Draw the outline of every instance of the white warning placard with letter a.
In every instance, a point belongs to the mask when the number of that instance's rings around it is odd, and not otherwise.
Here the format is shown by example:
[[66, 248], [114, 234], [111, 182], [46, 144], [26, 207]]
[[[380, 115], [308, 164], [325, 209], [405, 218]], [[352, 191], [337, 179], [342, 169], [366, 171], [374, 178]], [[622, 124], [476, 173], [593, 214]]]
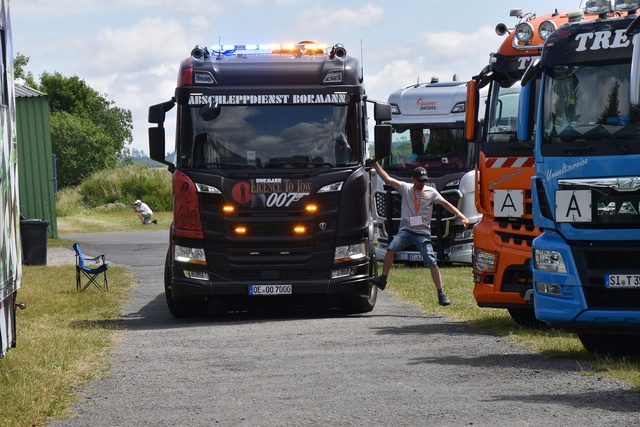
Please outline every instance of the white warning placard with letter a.
[[494, 217], [524, 217], [524, 199], [522, 190], [495, 190], [494, 191]]
[[555, 194], [555, 216], [557, 222], [592, 222], [592, 217], [591, 190], [557, 190]]

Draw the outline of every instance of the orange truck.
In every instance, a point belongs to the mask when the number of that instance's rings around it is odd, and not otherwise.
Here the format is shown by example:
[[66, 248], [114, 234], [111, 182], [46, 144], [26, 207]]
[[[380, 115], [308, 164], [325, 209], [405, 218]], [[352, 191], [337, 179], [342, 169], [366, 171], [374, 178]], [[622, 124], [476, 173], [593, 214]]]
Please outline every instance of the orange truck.
[[[529, 325], [536, 322], [532, 301], [532, 273], [530, 267], [533, 239], [541, 233], [540, 228], [534, 226], [532, 216], [531, 179], [534, 174], [533, 141], [520, 141], [517, 137], [518, 105], [521, 79], [526, 69], [540, 54], [545, 40], [555, 29], [573, 18], [574, 12], [559, 12], [538, 16], [534, 13], [522, 13], [520, 9], [511, 11], [510, 16], [518, 18], [518, 24], [512, 29], [501, 23], [496, 26], [496, 34], [507, 36], [496, 53], [491, 53], [489, 64], [467, 84], [466, 134], [468, 139], [478, 141], [481, 146], [479, 160], [476, 169], [476, 206], [483, 219], [474, 227], [474, 247], [472, 259], [474, 283], [474, 297], [479, 307], [506, 308], [513, 320], [522, 325]], [[486, 105], [481, 105], [480, 88], [489, 87]], [[483, 124], [478, 120], [480, 108], [485, 108]]]

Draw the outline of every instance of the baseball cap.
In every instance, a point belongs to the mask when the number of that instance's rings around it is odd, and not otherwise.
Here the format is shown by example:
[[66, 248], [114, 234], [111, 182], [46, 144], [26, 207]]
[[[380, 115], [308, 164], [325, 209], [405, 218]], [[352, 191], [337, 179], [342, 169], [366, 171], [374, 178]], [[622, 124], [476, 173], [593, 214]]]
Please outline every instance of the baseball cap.
[[427, 170], [423, 167], [416, 167], [413, 171], [413, 178], [421, 182], [428, 180]]
[[136, 200], [133, 204], [135, 205], [140, 204], [141, 204], [141, 200]]

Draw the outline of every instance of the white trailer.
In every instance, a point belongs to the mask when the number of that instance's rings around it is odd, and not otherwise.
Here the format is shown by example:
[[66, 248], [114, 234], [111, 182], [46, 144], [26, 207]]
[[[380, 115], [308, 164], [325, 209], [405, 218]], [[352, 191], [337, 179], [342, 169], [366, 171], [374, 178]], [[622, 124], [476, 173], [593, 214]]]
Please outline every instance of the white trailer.
[[0, 296], [0, 357], [4, 356], [8, 350], [16, 345], [16, 319], [15, 312], [17, 305], [16, 296], [21, 284], [22, 272], [22, 250], [20, 238], [20, 233], [18, 171], [18, 163], [16, 147], [15, 105], [13, 71], [13, 52], [8, 0], [0, 0], [0, 63], [3, 73], [0, 83], [0, 143], [2, 147], [0, 154]]

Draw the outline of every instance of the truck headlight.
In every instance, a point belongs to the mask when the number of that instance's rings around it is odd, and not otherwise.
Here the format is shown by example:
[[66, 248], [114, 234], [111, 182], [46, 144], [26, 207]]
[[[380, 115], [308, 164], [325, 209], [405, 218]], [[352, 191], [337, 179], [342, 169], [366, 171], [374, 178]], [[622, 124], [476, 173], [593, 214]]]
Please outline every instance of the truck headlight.
[[318, 193], [323, 193], [341, 191], [343, 184], [343, 182], [339, 182], [335, 183], [326, 185], [320, 189], [319, 188]]
[[473, 233], [473, 228], [469, 229], [465, 229], [464, 231], [455, 233], [455, 235], [454, 240], [458, 241], [463, 240], [473, 239], [474, 234]]
[[534, 34], [534, 30], [532, 25], [527, 22], [522, 22], [516, 26], [515, 31], [515, 37], [521, 42], [525, 44], [529, 43], [532, 39]]
[[495, 270], [495, 262], [496, 254], [479, 250], [475, 250], [473, 258], [474, 262], [474, 266], [476, 270], [478, 270], [482, 272]]
[[541, 23], [538, 28], [538, 34], [542, 40], [546, 40], [549, 36], [552, 33], [556, 30], [556, 26], [554, 22], [552, 21], [546, 20]]
[[367, 256], [367, 247], [364, 241], [360, 243], [351, 245], [339, 246], [335, 249], [334, 262], [335, 263], [350, 261], [363, 258]]
[[556, 251], [550, 250], [534, 249], [534, 265], [536, 269], [549, 272], [563, 273], [567, 272], [565, 264], [562, 255]]
[[537, 282], [536, 285], [536, 289], [539, 293], [543, 294], [554, 295], [558, 295], [556, 296], [562, 295], [562, 291], [560, 285], [554, 284], [549, 284], [541, 282]]
[[180, 262], [198, 264], [206, 265], [206, 260], [205, 253], [203, 248], [193, 248], [176, 245], [174, 247], [174, 260]]

